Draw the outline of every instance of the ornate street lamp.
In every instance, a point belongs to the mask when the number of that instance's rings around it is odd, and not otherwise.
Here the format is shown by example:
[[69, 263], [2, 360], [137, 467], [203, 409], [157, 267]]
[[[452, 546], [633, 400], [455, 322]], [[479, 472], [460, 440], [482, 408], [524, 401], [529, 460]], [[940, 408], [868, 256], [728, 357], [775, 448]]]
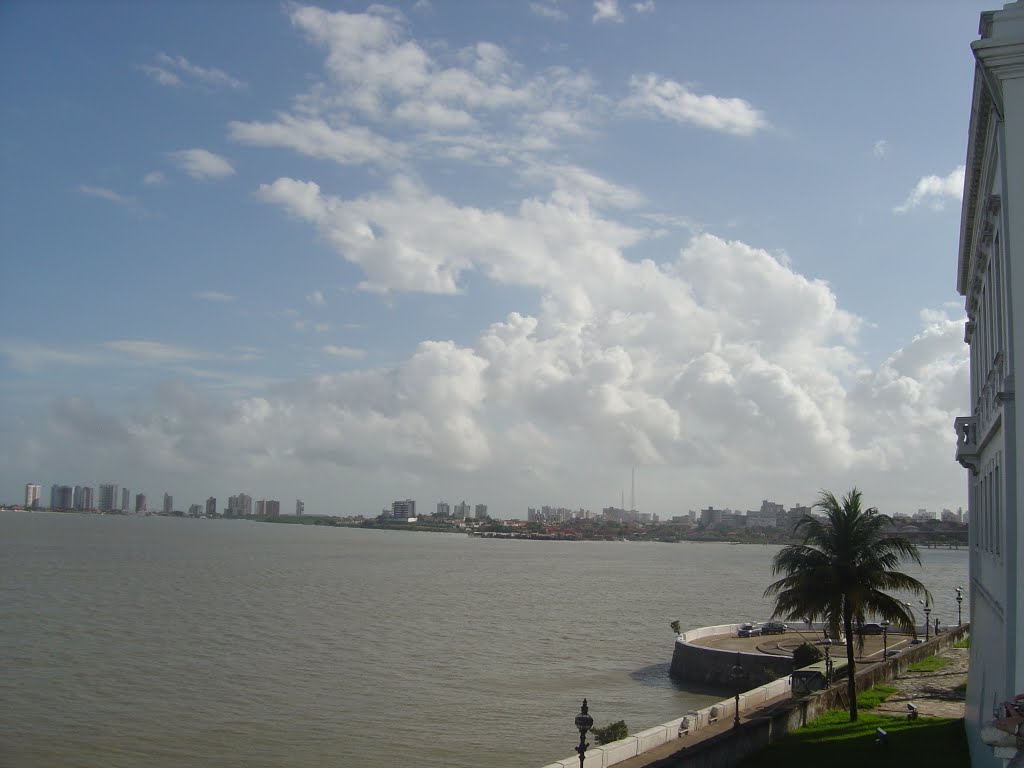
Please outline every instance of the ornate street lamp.
[[733, 725], [734, 729], [740, 727], [740, 709], [739, 702], [740, 694], [745, 687], [744, 683], [746, 682], [749, 676], [742, 666], [740, 652], [736, 653], [736, 663], [732, 668], [730, 674], [730, 679], [733, 683], [735, 696], [735, 706], [734, 721]]
[[825, 687], [829, 688], [831, 684], [832, 668], [832, 664], [830, 654], [830, 648], [832, 641], [826, 634], [822, 642], [825, 648]]
[[882, 628], [883, 638], [883, 660], [887, 660], [887, 632], [889, 624], [888, 620], [884, 620], [879, 624]]
[[585, 759], [585, 752], [590, 745], [586, 740], [586, 735], [593, 725], [593, 719], [588, 713], [588, 706], [586, 697], [582, 702], [580, 714], [575, 717], [575, 724], [579, 731], [580, 737], [579, 745], [575, 749], [579, 756], [580, 768], [583, 768]]
[[956, 586], [956, 598], [958, 614], [958, 626], [962, 626], [962, 616], [963, 586]]
[[930, 621], [930, 616], [932, 609], [931, 605], [924, 600], [918, 600], [924, 607], [925, 619], [926, 639], [925, 637], [926, 643], [929, 639]]

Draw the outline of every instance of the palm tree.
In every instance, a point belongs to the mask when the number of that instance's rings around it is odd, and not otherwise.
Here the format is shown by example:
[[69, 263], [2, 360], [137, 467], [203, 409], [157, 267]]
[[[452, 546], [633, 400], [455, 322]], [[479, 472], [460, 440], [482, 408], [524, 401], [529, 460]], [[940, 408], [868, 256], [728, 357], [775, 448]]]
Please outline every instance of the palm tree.
[[[880, 617], [907, 631], [914, 632], [914, 619], [902, 602], [887, 592], [900, 592], [929, 595], [927, 589], [915, 578], [895, 570], [904, 559], [922, 564], [917, 548], [904, 538], [885, 535], [884, 528], [892, 520], [874, 508], [861, 509], [861, 492], [855, 488], [840, 501], [831, 492], [823, 491], [814, 507], [825, 513], [824, 520], [805, 513], [794, 529], [803, 535], [803, 543], [784, 547], [773, 558], [773, 575], [786, 574], [766, 588], [764, 597], [777, 596], [772, 618], [823, 620], [832, 638], [838, 638], [840, 627], [845, 635], [848, 673], [847, 683], [851, 722], [857, 720], [853, 626], [863, 623], [867, 615]], [[858, 651], [864, 647], [862, 635], [858, 640]]]

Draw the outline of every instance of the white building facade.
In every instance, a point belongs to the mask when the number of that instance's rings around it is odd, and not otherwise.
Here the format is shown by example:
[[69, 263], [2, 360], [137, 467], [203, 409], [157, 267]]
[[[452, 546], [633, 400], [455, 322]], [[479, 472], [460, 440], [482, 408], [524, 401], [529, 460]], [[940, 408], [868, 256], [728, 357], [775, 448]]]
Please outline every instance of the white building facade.
[[1016, 360], [1024, 360], [1024, 264], [1016, 261], [1024, 252], [1024, 2], [1014, 2], [997, 11], [982, 14], [979, 39], [972, 43], [976, 63], [961, 223], [957, 289], [964, 297], [968, 316], [964, 338], [970, 347], [970, 415], [956, 419], [957, 459], [968, 471], [970, 551], [970, 580], [971, 656], [965, 716], [973, 766], [1002, 766], [1006, 754], [993, 749], [991, 725], [997, 705], [1024, 691], [1024, 568], [1019, 554], [1024, 550], [1024, 527], [1020, 507], [1024, 497], [1015, 480], [1024, 476], [1024, 450], [1019, 450], [1017, 437], [1024, 429], [1015, 401]]

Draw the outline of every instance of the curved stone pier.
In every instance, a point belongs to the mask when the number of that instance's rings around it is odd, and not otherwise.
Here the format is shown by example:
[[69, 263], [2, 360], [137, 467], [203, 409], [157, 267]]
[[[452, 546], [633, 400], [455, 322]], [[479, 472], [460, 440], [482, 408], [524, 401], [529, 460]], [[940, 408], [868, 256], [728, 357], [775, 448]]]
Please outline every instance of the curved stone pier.
[[736, 636], [741, 624], [737, 623], [704, 627], [688, 631], [678, 636], [674, 648], [669, 674], [678, 680], [719, 687], [731, 687], [731, 672], [739, 657], [739, 664], [747, 674], [748, 685], [753, 688], [792, 674], [792, 658], [788, 655], [777, 655], [758, 652], [730, 650], [698, 644], [697, 640], [717, 636]]

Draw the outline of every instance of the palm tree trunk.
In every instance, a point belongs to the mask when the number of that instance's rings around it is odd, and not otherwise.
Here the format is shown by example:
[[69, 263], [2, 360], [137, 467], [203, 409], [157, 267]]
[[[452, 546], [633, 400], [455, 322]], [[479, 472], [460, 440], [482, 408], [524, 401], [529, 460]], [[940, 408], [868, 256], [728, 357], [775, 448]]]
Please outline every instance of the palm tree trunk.
[[849, 704], [850, 723], [858, 720], [858, 713], [856, 695], [856, 668], [853, 633], [852, 628], [852, 611], [848, 608], [848, 603], [844, 599], [843, 612], [843, 621], [846, 644], [847, 666], [847, 685]]

